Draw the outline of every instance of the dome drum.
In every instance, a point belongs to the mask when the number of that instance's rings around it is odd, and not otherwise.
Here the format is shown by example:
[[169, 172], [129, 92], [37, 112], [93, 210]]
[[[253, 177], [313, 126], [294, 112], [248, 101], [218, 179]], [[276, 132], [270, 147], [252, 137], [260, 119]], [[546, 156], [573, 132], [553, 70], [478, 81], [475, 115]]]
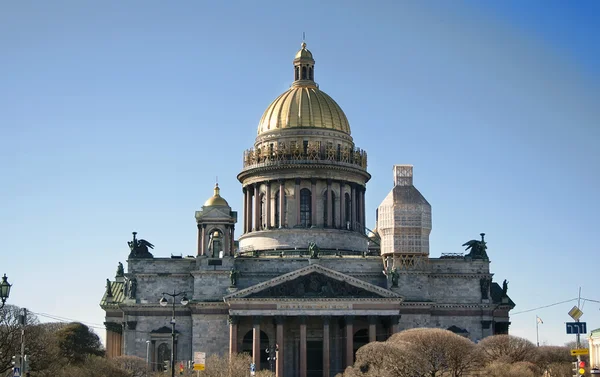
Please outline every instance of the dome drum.
[[356, 232], [350, 231], [342, 231], [335, 229], [295, 228], [290, 229], [277, 229], [253, 232], [242, 235], [239, 240], [240, 251], [242, 254], [250, 252], [273, 251], [285, 252], [287, 250], [292, 254], [300, 249], [297, 245], [305, 245], [307, 249], [310, 242], [314, 242], [320, 248], [321, 252], [326, 252], [335, 255], [336, 251], [339, 255], [348, 255], [354, 252], [359, 255], [368, 250], [368, 240], [362, 235]]

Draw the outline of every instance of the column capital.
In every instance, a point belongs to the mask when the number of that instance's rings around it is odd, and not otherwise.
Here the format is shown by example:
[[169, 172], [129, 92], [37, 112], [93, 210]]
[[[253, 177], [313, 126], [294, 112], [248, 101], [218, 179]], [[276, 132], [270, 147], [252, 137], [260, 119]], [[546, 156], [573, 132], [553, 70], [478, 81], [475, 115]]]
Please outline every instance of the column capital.
[[295, 184], [298, 185], [301, 183], [301, 179], [300, 178], [296, 178], [295, 180]]
[[310, 179], [312, 185], [316, 185], [317, 179], [313, 178]]
[[301, 324], [306, 324], [307, 320], [307, 316], [303, 315], [296, 317], [298, 318], [298, 322]]
[[326, 315], [328, 316], [323, 316], [321, 317], [323, 321], [324, 324], [329, 325], [331, 321], [331, 316]]
[[237, 316], [228, 316], [228, 323], [231, 325], [235, 325], [239, 323], [239, 317]]
[[271, 183], [271, 181], [270, 180], [267, 180], [263, 182], [265, 183], [267, 187], [270, 187]]
[[245, 186], [243, 186], [242, 189], [243, 194], [246, 194], [247, 190]]
[[346, 324], [346, 325], [351, 324], [353, 324], [355, 317], [356, 316], [350, 315], [346, 315], [345, 317], [344, 315], [344, 320]]
[[286, 317], [278, 315], [274, 317], [274, 320], [277, 325], [283, 325], [285, 322]]
[[369, 315], [368, 318], [369, 325], [370, 324], [376, 324], [378, 320], [378, 316], [373, 315]]
[[326, 179], [327, 185], [331, 185], [332, 183], [332, 179], [328, 178], [327, 181]]
[[252, 317], [253, 325], [260, 325], [262, 321], [263, 316], [254, 316]]
[[287, 180], [283, 179], [278, 179], [277, 181], [279, 182], [280, 186], [285, 184], [285, 181]]

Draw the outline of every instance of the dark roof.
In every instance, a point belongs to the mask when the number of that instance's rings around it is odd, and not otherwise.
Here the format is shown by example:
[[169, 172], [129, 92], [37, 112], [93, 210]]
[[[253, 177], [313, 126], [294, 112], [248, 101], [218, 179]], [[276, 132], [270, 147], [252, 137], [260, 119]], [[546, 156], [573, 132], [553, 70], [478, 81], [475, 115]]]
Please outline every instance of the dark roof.
[[[491, 290], [491, 294], [492, 302], [496, 304], [502, 304], [503, 292], [503, 291], [499, 284], [495, 282], [492, 282], [490, 292]], [[505, 296], [508, 298], [508, 302], [506, 304], [512, 306], [510, 307], [515, 307], [516, 305], [510, 298], [509, 296]]]

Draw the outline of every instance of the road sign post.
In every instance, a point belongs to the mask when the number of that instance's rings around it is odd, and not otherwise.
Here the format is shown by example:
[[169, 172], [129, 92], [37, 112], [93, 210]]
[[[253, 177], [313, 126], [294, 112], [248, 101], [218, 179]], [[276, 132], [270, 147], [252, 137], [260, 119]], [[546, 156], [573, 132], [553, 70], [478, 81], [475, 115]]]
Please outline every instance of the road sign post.
[[195, 352], [194, 355], [194, 370], [198, 371], [202, 371], [205, 370], [205, 366], [206, 354], [205, 352]]

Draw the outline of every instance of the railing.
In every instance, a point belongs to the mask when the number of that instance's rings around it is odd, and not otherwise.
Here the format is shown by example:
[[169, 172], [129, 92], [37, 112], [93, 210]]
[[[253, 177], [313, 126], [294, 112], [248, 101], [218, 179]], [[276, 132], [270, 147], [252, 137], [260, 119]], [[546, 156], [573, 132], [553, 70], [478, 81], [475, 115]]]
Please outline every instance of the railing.
[[442, 253], [440, 257], [440, 258], [451, 259], [459, 259], [464, 258], [464, 254], [462, 253]]
[[334, 147], [330, 144], [324, 145], [320, 142], [309, 142], [305, 145], [301, 145], [293, 143], [288, 144], [282, 143], [266, 145], [258, 149], [250, 148], [244, 152], [243, 163], [243, 168], [287, 164], [310, 163], [321, 163], [325, 162], [338, 163], [343, 163], [365, 169], [367, 168], [367, 152], [359, 148], [341, 147]]
[[[268, 257], [291, 258], [310, 258], [310, 254], [307, 248], [278, 248], [262, 250], [256, 250], [250, 247], [246, 248], [243, 248], [234, 254], [236, 258], [253, 258]], [[379, 256], [377, 253], [370, 251], [360, 251], [345, 249], [320, 249], [318, 256], [319, 258], [324, 257], [356, 257]]]

